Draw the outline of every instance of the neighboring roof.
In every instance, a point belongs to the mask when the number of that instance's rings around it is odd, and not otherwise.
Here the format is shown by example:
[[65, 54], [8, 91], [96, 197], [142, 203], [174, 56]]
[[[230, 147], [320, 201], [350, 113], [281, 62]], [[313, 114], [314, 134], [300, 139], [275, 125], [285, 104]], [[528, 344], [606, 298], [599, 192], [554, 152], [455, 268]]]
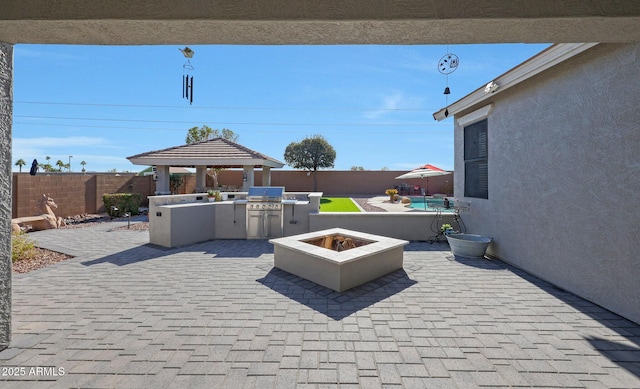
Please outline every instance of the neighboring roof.
[[263, 167], [262, 166], [279, 168], [283, 167], [284, 163], [258, 152], [254, 151], [232, 141], [222, 138], [216, 138], [210, 140], [154, 151], [139, 154], [132, 156], [126, 158], [134, 164], [139, 165], [172, 166], [192, 167], [201, 166], [227, 168], [239, 168], [245, 166]]
[[435, 120], [441, 121], [449, 116], [453, 116], [471, 107], [491, 98], [495, 95], [528, 79], [574, 56], [598, 44], [596, 43], [564, 43], [562, 44], [555, 44], [546, 49], [524, 62], [510, 70], [450, 105], [442, 108], [433, 114]]

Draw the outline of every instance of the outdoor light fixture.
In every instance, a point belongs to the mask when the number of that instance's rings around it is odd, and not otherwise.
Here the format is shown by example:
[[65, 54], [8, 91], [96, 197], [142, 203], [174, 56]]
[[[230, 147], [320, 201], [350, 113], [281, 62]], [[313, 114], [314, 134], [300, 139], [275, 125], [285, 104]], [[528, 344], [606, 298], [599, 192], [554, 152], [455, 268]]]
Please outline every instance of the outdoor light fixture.
[[485, 86], [484, 91], [486, 93], [494, 93], [499, 87], [499, 86], [496, 82], [492, 81]]

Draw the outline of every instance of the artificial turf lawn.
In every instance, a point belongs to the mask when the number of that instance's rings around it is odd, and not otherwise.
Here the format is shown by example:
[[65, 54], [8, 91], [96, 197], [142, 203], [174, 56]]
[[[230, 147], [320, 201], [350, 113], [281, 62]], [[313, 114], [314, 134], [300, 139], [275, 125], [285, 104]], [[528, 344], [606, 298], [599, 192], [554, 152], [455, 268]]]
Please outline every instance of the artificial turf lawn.
[[322, 197], [320, 203], [320, 212], [360, 212], [360, 209], [354, 203], [350, 198], [328, 197]]

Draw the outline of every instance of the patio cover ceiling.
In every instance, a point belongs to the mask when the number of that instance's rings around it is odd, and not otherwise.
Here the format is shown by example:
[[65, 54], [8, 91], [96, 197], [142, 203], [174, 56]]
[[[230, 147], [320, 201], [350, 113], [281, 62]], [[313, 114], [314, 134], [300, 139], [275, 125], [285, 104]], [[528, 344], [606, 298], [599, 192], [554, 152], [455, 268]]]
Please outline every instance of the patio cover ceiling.
[[136, 45], [143, 44], [401, 44], [437, 44], [517, 42], [634, 42], [640, 40], [640, 0], [484, 0], [405, 0], [401, 1], [381, 0], [247, 0], [243, 1], [231, 0], [143, 0], [133, 1], [111, 0], [3, 0], [0, 15], [0, 41], [14, 43]]
[[190, 167], [204, 166], [216, 168], [241, 168], [245, 166], [279, 168], [285, 166], [282, 162], [229, 140], [221, 138], [216, 138], [210, 140], [143, 153], [128, 157], [128, 160], [137, 165], [173, 166]]

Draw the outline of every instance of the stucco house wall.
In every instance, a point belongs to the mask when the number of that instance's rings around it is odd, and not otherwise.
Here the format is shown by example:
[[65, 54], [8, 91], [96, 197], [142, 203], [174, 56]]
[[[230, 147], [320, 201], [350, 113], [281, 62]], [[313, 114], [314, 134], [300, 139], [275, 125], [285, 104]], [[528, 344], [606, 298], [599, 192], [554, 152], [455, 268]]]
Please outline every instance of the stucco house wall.
[[489, 182], [488, 199], [465, 198], [471, 202], [471, 210], [462, 216], [469, 233], [479, 233], [494, 238], [489, 253], [632, 320], [640, 322], [640, 125], [640, 44], [599, 44], [463, 112], [455, 114], [455, 164], [454, 195], [464, 199], [464, 129], [460, 121], [492, 103], [488, 116], [488, 148]]

